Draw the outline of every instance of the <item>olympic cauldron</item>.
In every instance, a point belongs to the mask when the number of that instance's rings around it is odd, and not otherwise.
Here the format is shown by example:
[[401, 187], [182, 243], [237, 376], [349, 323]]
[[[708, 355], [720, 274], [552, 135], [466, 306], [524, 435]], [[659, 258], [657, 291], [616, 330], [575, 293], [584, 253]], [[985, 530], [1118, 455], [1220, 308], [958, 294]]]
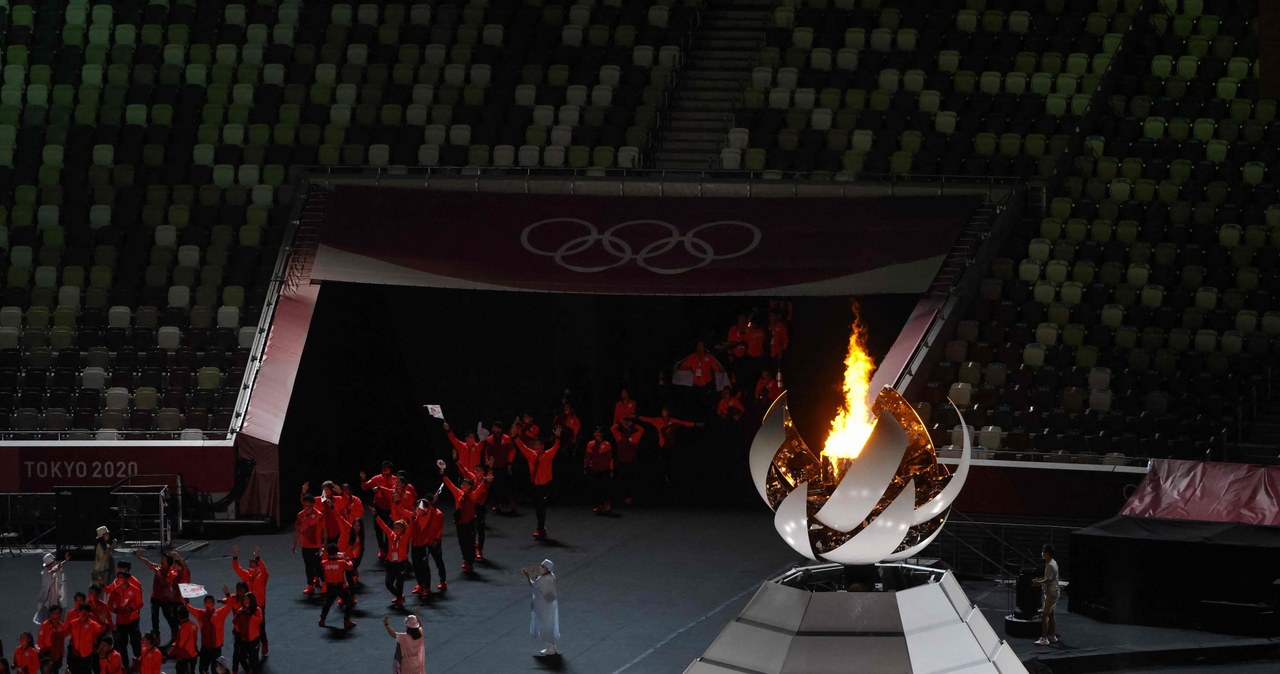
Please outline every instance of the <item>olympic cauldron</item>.
[[856, 459], [830, 457], [812, 452], [798, 432], [790, 415], [786, 392], [771, 405], [753, 442], [749, 457], [751, 476], [762, 498], [775, 512], [775, 528], [788, 545], [807, 558], [857, 566], [905, 559], [920, 553], [940, 532], [952, 504], [962, 488], [968, 474], [971, 449], [969, 428], [965, 424], [961, 459], [954, 475], [940, 464], [927, 430], [911, 405], [893, 388], [886, 386], [878, 394], [870, 409], [877, 422]]
[[731, 672], [832, 674], [848, 672], [934, 674], [955, 673], [1024, 674], [1028, 671], [1008, 644], [999, 638], [950, 571], [938, 565], [907, 564], [900, 561], [918, 555], [937, 537], [968, 474], [971, 450], [970, 429], [963, 422], [962, 456], [953, 474], [939, 463], [926, 429], [908, 402], [895, 389], [884, 387], [870, 407], [875, 424], [856, 458], [832, 458], [809, 449], [792, 421], [785, 392], [770, 407], [749, 451], [750, 472], [759, 494], [774, 512], [774, 527], [792, 549], [816, 563], [792, 568], [765, 582], [742, 611], [684, 674], [727, 674]]

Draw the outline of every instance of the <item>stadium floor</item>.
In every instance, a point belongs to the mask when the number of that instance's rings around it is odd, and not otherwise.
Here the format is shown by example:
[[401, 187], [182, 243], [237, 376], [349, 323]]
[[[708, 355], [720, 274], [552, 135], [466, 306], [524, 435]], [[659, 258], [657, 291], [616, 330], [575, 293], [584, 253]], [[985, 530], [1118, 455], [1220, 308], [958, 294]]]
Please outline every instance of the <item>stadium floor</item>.
[[[678, 673], [707, 646], [742, 607], [763, 580], [798, 560], [772, 531], [769, 514], [761, 509], [632, 509], [612, 519], [593, 516], [582, 507], [554, 507], [548, 520], [553, 540], [542, 544], [531, 539], [534, 518], [528, 509], [516, 517], [492, 517], [485, 564], [478, 565], [479, 577], [468, 581], [456, 573], [459, 557], [451, 530], [446, 533], [445, 558], [451, 576], [448, 596], [411, 607], [426, 623], [428, 672], [517, 672], [545, 670], [586, 673]], [[318, 628], [319, 601], [302, 597], [302, 559], [290, 554], [288, 532], [218, 541], [188, 556], [195, 581], [213, 590], [235, 580], [228, 560], [233, 543], [246, 555], [259, 545], [270, 570], [268, 624], [271, 646], [266, 672], [379, 670], [390, 665], [394, 644], [381, 629], [381, 616], [398, 613], [389, 609], [381, 575], [366, 558], [356, 628], [349, 633]], [[1021, 658], [1128, 649], [1232, 642], [1233, 637], [1197, 632], [1104, 624], [1065, 612], [1058, 619], [1065, 646], [1039, 649], [1028, 640], [1010, 640]], [[520, 570], [546, 557], [555, 560], [561, 588], [562, 658], [552, 663], [531, 657], [538, 647], [528, 635], [528, 596]], [[21, 630], [29, 630], [38, 586], [37, 556], [0, 557], [0, 631], [7, 652]], [[1009, 604], [1009, 587], [986, 581], [965, 582], [966, 590], [999, 633]], [[1273, 663], [1216, 665], [1205, 673], [1273, 671]], [[75, 561], [68, 566], [68, 584], [76, 588], [87, 583], [89, 563]], [[149, 573], [142, 569], [143, 588], [149, 588]], [[341, 621], [335, 611], [329, 624]]]

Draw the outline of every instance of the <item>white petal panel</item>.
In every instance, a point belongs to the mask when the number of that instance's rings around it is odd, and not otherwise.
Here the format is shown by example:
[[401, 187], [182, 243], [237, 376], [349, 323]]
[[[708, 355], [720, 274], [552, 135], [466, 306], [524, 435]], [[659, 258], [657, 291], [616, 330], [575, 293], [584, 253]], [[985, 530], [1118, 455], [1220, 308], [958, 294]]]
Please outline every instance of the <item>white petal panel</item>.
[[775, 528], [784, 541], [800, 554], [812, 560], [817, 560], [809, 540], [807, 508], [808, 481], [797, 486], [782, 502], [775, 513]]
[[783, 392], [772, 404], [763, 419], [761, 427], [755, 435], [749, 455], [749, 466], [752, 479], [762, 499], [768, 504], [766, 488], [768, 472], [776, 454], [785, 441], [784, 423], [787, 393]]
[[923, 505], [915, 511], [914, 524], [919, 524], [929, 521], [950, 507], [957, 497], [964, 486], [970, 466], [971, 452], [971, 428], [965, 423], [958, 407], [952, 404], [956, 411], [958, 419], [963, 428], [962, 454], [960, 460], [947, 485], [935, 498]]
[[874, 564], [886, 558], [901, 544], [912, 523], [912, 514], [914, 507], [914, 480], [910, 480], [896, 499], [866, 528], [842, 545], [822, 556], [825, 560], [846, 564]]
[[942, 531], [942, 527], [940, 527], [920, 543], [904, 550], [886, 557], [883, 561], [901, 561], [914, 556], [920, 553], [934, 541]]
[[894, 417], [882, 412], [864, 447], [830, 497], [816, 515], [818, 521], [839, 531], [846, 532], [860, 524], [878, 503], [891, 483], [903, 458], [908, 442], [905, 432]]

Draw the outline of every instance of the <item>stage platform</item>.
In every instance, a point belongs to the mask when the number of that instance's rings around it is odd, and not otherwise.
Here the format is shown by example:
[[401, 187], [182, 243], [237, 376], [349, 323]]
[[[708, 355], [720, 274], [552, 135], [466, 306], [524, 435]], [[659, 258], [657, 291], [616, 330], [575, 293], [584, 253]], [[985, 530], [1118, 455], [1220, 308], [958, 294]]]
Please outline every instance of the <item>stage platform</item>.
[[[490, 516], [491, 531], [485, 553], [492, 560], [478, 566], [479, 576], [469, 581], [456, 572], [460, 558], [449, 526], [444, 547], [450, 578], [448, 595], [409, 607], [426, 622], [428, 672], [516, 672], [549, 670], [582, 673], [678, 673], [705, 650], [728, 621], [735, 617], [763, 580], [799, 561], [774, 533], [769, 514], [756, 506], [742, 509], [627, 509], [614, 518], [597, 517], [582, 507], [553, 507], [548, 523], [551, 541], [533, 541], [533, 513], [526, 509], [517, 517]], [[235, 580], [229, 557], [233, 543], [246, 555], [258, 545], [271, 571], [267, 623], [272, 646], [265, 671], [283, 673], [302, 671], [377, 671], [389, 666], [394, 646], [380, 626], [382, 615], [393, 615], [375, 559], [366, 557], [356, 628], [349, 634], [317, 627], [319, 602], [302, 597], [302, 559], [289, 553], [290, 533], [286, 533], [213, 542], [189, 556], [194, 581], [214, 590]], [[1182, 650], [1175, 668], [1143, 671], [1259, 674], [1280, 670], [1280, 661], [1237, 663], [1223, 666], [1210, 657], [1201, 668], [1186, 647], [1201, 644], [1244, 654], [1238, 647], [1258, 646], [1258, 641], [1191, 631], [1109, 625], [1065, 613], [1058, 619], [1065, 646], [1036, 648], [1029, 639], [1011, 641], [1032, 672], [1132, 671], [1133, 666], [1107, 669], [1117, 652]], [[555, 560], [560, 581], [563, 658], [553, 662], [531, 657], [538, 646], [528, 637], [528, 595], [520, 569], [546, 557]], [[19, 632], [35, 628], [30, 621], [39, 584], [39, 556], [0, 557], [0, 637], [9, 653]], [[986, 581], [970, 581], [964, 587], [998, 630], [1009, 605], [1009, 587]], [[67, 569], [72, 591], [88, 585], [89, 563], [75, 561]], [[136, 564], [145, 589], [150, 588], [150, 572]], [[143, 628], [149, 627], [149, 613], [144, 612]]]

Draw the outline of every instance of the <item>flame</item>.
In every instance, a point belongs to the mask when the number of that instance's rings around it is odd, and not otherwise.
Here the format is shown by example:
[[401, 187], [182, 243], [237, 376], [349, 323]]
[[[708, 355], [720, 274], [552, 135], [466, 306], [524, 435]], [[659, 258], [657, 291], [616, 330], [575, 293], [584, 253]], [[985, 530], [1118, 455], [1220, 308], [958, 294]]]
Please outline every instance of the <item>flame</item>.
[[876, 417], [869, 402], [870, 382], [875, 369], [875, 364], [866, 347], [866, 330], [860, 319], [857, 305], [854, 305], [854, 319], [845, 364], [845, 372], [842, 386], [844, 400], [831, 424], [831, 429], [822, 453], [828, 458], [851, 459], [856, 458], [872, 433], [876, 421]]

